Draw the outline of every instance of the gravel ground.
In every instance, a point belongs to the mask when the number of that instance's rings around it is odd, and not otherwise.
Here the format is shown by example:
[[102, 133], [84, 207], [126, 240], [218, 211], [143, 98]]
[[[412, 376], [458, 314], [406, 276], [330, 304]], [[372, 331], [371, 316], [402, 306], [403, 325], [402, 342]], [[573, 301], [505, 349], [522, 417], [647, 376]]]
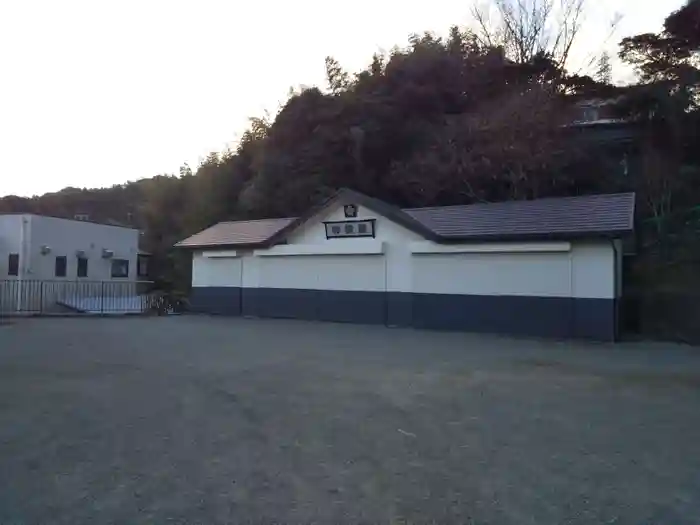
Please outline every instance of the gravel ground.
[[346, 325], [198, 317], [112, 319], [23, 319], [0, 325], [0, 524], [208, 523], [364, 523], [587, 524], [700, 524], [700, 350], [661, 344], [598, 345], [562, 343]]

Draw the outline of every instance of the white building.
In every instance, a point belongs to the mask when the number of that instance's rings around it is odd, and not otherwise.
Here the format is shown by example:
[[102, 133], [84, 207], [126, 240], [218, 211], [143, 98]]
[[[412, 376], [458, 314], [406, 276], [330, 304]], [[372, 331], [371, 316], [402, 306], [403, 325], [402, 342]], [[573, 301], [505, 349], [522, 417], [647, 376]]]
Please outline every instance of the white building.
[[[105, 283], [132, 283], [137, 281], [145, 271], [145, 260], [139, 257], [139, 231], [133, 228], [28, 214], [0, 214], [0, 281], [3, 285], [2, 301], [5, 310], [10, 309], [39, 308], [52, 301], [59, 295], [70, 293], [76, 296], [96, 295], [99, 287], [103, 288]], [[121, 286], [120, 294], [126, 293], [128, 287]], [[113, 285], [110, 292], [115, 293], [118, 285]]]
[[223, 314], [294, 318], [556, 337], [580, 337], [604, 340], [616, 339], [622, 278], [621, 237], [633, 233], [634, 193], [403, 210], [349, 190], [341, 190], [335, 197], [300, 218], [223, 222], [180, 242], [177, 246], [193, 250], [192, 307], [197, 311]]

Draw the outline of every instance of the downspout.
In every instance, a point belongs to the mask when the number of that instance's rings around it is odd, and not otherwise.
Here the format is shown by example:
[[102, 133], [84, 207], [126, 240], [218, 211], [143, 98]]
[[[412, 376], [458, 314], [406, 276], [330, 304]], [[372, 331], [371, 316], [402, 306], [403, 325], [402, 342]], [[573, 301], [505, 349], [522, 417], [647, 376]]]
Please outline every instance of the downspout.
[[386, 327], [392, 326], [391, 318], [391, 314], [390, 310], [391, 306], [388, 287], [388, 278], [389, 270], [388, 266], [389, 260], [389, 253], [385, 253], [384, 252], [384, 247], [385, 245], [388, 252], [390, 248], [383, 243], [382, 255], [384, 260], [384, 291], [383, 295], [385, 324]]
[[239, 315], [242, 316], [244, 315], [244, 274], [245, 254], [241, 252], [239, 256], [240, 260], [239, 287]]
[[576, 337], [578, 333], [576, 313], [577, 303], [577, 298], [575, 295], [575, 288], [574, 283], [575, 279], [574, 244], [571, 242], [569, 253], [569, 309], [570, 337]]
[[29, 220], [27, 216], [22, 215], [21, 221], [20, 236], [19, 263], [17, 284], [17, 312], [22, 312], [23, 303], [23, 282], [25, 273], [27, 269], [27, 255], [28, 251], [26, 246], [28, 242], [28, 228]]
[[618, 297], [618, 285], [621, 291], [622, 284], [620, 281], [621, 277], [621, 273], [620, 269], [622, 264], [621, 255], [616, 244], [615, 239], [611, 239], [611, 243], [614, 256], [614, 269], [613, 278], [614, 280], [613, 285], [614, 309], [613, 316], [614, 314], [613, 325], [613, 342], [617, 342], [619, 335], [619, 313], [621, 297], [621, 293]]

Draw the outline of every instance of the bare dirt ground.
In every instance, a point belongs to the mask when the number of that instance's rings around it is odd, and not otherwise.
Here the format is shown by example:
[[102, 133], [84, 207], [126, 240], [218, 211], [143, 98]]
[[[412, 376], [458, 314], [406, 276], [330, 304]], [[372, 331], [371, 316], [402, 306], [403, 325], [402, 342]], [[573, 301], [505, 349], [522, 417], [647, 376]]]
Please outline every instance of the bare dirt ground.
[[606, 345], [562, 343], [348, 325], [198, 317], [112, 319], [23, 319], [0, 325], [0, 523], [26, 524], [187, 523], [374, 523], [579, 524], [700, 524], [700, 351], [687, 347], [657, 344]]

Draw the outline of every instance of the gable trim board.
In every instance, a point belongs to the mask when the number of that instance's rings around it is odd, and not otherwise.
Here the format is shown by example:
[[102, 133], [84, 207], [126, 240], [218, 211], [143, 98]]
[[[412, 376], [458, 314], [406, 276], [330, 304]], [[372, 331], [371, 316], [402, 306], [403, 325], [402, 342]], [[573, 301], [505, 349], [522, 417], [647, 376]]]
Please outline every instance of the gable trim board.
[[474, 253], [536, 253], [559, 252], [567, 252], [571, 251], [571, 243], [567, 242], [531, 243], [499, 243], [477, 244], [443, 245], [437, 245], [433, 243], [423, 242], [410, 243], [410, 251], [414, 254], [441, 254]]
[[233, 258], [240, 257], [239, 252], [235, 250], [221, 250], [217, 251], [204, 251], [203, 256], [207, 258]]
[[317, 255], [380, 255], [384, 253], [384, 243], [380, 241], [357, 240], [359, 241], [352, 243], [340, 243], [324, 245], [280, 245], [264, 250], [255, 250], [254, 255], [260, 257], [308, 256]]
[[[609, 212], [618, 219], [587, 220], [589, 231], [572, 231], [560, 240], [545, 240], [541, 230], [536, 242], [520, 237], [518, 242], [506, 242], [501, 234], [496, 242], [458, 242], [453, 239], [439, 241], [434, 233], [427, 238], [423, 227], [415, 228], [414, 222], [396, 221], [396, 208], [347, 190], [301, 218], [290, 220], [273, 235], [271, 244], [243, 250], [240, 244], [214, 250], [210, 244], [177, 243], [193, 250], [193, 285], [190, 299], [194, 312], [346, 322], [549, 337], [583, 337], [600, 340], [614, 340], [617, 334], [617, 256], [612, 240], [623, 231], [630, 234], [632, 222], [625, 219], [634, 203], [633, 197], [602, 200], [620, 208]], [[326, 239], [324, 222], [341, 218], [344, 204], [357, 204], [359, 214], [351, 220], [377, 220], [376, 239], [358, 238]], [[602, 199], [593, 199], [595, 209]], [[476, 222], [482, 219], [468, 212]], [[591, 223], [598, 229], [589, 232]], [[430, 208], [433, 217], [441, 218]]]

